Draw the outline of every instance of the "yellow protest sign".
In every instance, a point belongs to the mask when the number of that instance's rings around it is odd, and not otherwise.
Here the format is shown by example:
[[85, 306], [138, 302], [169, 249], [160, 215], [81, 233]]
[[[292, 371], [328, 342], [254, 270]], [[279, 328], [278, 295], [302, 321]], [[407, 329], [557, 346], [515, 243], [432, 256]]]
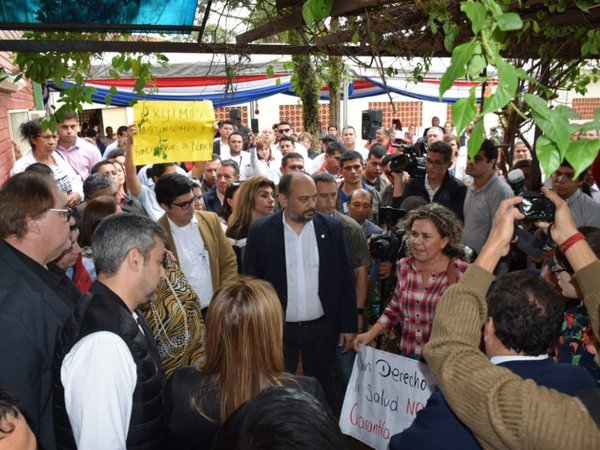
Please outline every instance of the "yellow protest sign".
[[141, 101], [134, 105], [134, 122], [139, 125], [139, 133], [135, 136], [134, 155], [134, 161], [136, 165], [141, 165], [168, 162], [195, 161], [205, 161], [210, 159], [212, 155], [214, 132], [214, 113], [212, 102], [208, 101]]

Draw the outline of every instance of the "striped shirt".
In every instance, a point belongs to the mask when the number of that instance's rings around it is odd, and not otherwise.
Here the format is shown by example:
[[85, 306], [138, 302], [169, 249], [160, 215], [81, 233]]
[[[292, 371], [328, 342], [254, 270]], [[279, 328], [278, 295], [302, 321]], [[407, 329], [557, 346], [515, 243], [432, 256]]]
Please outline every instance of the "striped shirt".
[[[397, 282], [392, 299], [377, 322], [387, 330], [400, 323], [401, 328], [401, 335], [400, 350], [401, 354], [421, 356], [424, 346], [429, 340], [434, 313], [438, 302], [449, 285], [447, 271], [429, 274], [429, 280], [423, 280], [421, 271], [416, 268], [412, 257], [405, 257], [398, 261], [397, 268]], [[468, 267], [467, 263], [458, 259], [452, 260], [457, 279], [459, 279]]]

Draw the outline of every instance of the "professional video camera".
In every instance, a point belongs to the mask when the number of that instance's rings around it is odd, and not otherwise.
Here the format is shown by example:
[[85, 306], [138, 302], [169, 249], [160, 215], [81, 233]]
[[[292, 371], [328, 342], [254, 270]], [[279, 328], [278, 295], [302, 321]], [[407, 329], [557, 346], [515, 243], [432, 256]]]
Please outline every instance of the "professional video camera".
[[404, 235], [397, 226], [400, 219], [406, 214], [406, 210], [389, 207], [380, 207], [378, 212], [379, 216], [379, 226], [387, 226], [387, 230], [382, 234], [372, 237], [370, 241], [370, 251], [371, 257], [377, 259], [393, 261], [404, 255]]
[[[413, 145], [406, 145], [404, 144], [399, 147], [397, 147], [401, 152], [390, 159], [390, 171], [397, 173], [406, 172], [413, 178], [424, 178], [426, 173], [426, 156], [420, 156]], [[392, 146], [396, 146], [393, 143]]]

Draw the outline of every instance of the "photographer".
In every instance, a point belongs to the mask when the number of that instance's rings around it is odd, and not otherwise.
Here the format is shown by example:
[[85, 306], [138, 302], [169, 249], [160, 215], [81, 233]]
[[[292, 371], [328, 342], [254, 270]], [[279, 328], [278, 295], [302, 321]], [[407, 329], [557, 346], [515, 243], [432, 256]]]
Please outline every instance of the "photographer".
[[452, 149], [450, 145], [442, 141], [434, 141], [428, 148], [426, 163], [426, 173], [424, 177], [412, 177], [406, 181], [404, 176], [394, 175], [394, 195], [392, 206], [398, 207], [406, 197], [417, 195], [429, 202], [439, 203], [455, 212], [459, 218], [463, 221], [463, 206], [466, 194], [466, 186], [454, 178], [448, 171], [452, 163]]
[[443, 206], [434, 203], [426, 205], [407, 214], [401, 225], [408, 242], [410, 255], [399, 260], [397, 266], [397, 282], [392, 299], [379, 319], [368, 332], [358, 335], [354, 342], [354, 349], [359, 352], [359, 344], [368, 345], [380, 334], [398, 324], [401, 326], [401, 340], [399, 348], [401, 354], [407, 356], [421, 358], [423, 349], [428, 340], [437, 303], [449, 285], [456, 283], [468, 266], [462, 259], [464, 254], [459, 242], [462, 226], [455, 214]]
[[[514, 221], [523, 219], [523, 214], [513, 207], [522, 201], [521, 196], [502, 201], [496, 213], [490, 234], [477, 259], [458, 284], [446, 291], [436, 313], [431, 339], [425, 350], [426, 360], [452, 410], [485, 448], [600, 448], [600, 435], [597, 403], [598, 389], [579, 393], [579, 400], [537, 385], [530, 380], [525, 380], [503, 368], [494, 366], [480, 350], [480, 333], [488, 315], [485, 295], [494, 278], [493, 273], [497, 264], [508, 252], [514, 237]], [[555, 222], [551, 230], [553, 240], [561, 247], [572, 268], [590, 314], [590, 323], [598, 335], [600, 304], [600, 263], [577, 229], [570, 215], [567, 203], [555, 193], [544, 189], [544, 193], [556, 206]]]

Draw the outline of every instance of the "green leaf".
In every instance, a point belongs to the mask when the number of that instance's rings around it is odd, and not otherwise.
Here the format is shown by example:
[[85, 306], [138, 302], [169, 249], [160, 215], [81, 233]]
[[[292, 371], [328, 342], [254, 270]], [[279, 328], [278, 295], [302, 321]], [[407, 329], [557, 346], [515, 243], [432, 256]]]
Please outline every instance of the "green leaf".
[[274, 69], [272, 65], [268, 65], [266, 69], [266, 73], [267, 77], [272, 77], [274, 74]]
[[468, 154], [470, 159], [473, 159], [478, 153], [485, 138], [485, 130], [484, 125], [483, 116], [479, 116], [475, 122], [473, 127], [471, 131], [471, 135], [468, 142]]
[[467, 126], [473, 119], [477, 113], [475, 93], [475, 87], [471, 87], [469, 97], [460, 99], [452, 105], [452, 116], [454, 120], [457, 134], [460, 135], [465, 130]]
[[307, 27], [311, 28], [319, 22], [323, 20], [328, 17], [331, 12], [333, 4], [333, 0], [306, 0], [303, 5], [302, 10], [302, 15], [304, 20]]
[[475, 54], [469, 63], [467, 69], [467, 75], [471, 78], [477, 78], [481, 73], [487, 66], [487, 62], [483, 55], [479, 54]]
[[583, 140], [571, 141], [566, 151], [565, 158], [571, 165], [574, 169], [575, 172], [574, 177], [578, 177], [581, 173], [591, 165], [599, 151], [600, 147], [600, 139], [592, 139], [590, 140]]
[[560, 152], [562, 158], [569, 144], [573, 128], [566, 118], [561, 117], [561, 111], [553, 111], [548, 108], [547, 102], [539, 97], [532, 94], [525, 94], [525, 100], [532, 110], [532, 115], [537, 125], [549, 139], [555, 143]]
[[352, 43], [355, 44], [359, 43], [360, 41], [360, 36], [358, 32], [355, 32], [352, 37]]
[[488, 113], [498, 111], [508, 104], [515, 96], [518, 85], [518, 78], [516, 70], [502, 59], [499, 57], [495, 63], [498, 71], [498, 84], [495, 93], [491, 95], [488, 99], [484, 100], [484, 107], [482, 111], [484, 115]]
[[503, 13], [502, 9], [498, 4], [496, 0], [482, 0], [482, 2], [485, 6], [486, 10], [490, 12], [496, 21]]
[[553, 173], [559, 166], [563, 158], [562, 157], [559, 150], [553, 142], [545, 136], [541, 135], [536, 141], [535, 150], [543, 172], [548, 175]]
[[470, 21], [473, 34], [476, 34], [483, 29], [489, 27], [486, 21], [487, 17], [487, 13], [485, 8], [482, 3], [474, 2], [463, 2], [460, 6], [461, 11], [465, 13]]
[[500, 30], [505, 31], [517, 30], [522, 29], [523, 23], [519, 15], [515, 13], [504, 13], [497, 18], [497, 23]]
[[440, 100], [441, 100], [445, 92], [452, 87], [453, 83], [458, 79], [464, 77], [466, 70], [466, 66], [474, 55], [476, 49], [480, 46], [479, 42], [474, 39], [473, 40], [455, 47], [452, 53], [452, 59], [450, 65], [442, 77], [440, 83]]

